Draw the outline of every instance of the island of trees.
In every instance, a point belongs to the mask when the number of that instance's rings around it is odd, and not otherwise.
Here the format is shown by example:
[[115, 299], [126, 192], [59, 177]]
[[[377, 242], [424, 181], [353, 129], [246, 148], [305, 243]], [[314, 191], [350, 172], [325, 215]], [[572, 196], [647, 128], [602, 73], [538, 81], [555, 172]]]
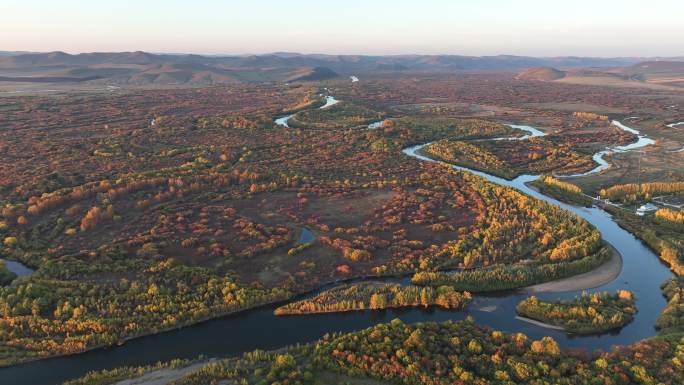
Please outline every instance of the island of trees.
[[336, 104], [322, 109], [308, 109], [297, 113], [288, 121], [288, 125], [292, 127], [311, 129], [341, 129], [366, 126], [370, 123], [384, 119], [385, 114], [362, 106], [347, 102], [340, 102]]
[[579, 334], [590, 334], [599, 333], [619, 328], [631, 322], [636, 311], [634, 296], [630, 291], [620, 290], [616, 294], [611, 294], [606, 292], [589, 294], [585, 293], [571, 300], [548, 301], [541, 300], [534, 295], [518, 303], [515, 309], [519, 315], [551, 325], [558, 326], [569, 332]]
[[313, 314], [317, 313], [340, 312], [371, 309], [378, 310], [392, 308], [420, 306], [424, 307], [433, 306], [454, 310], [463, 308], [471, 298], [470, 293], [457, 291], [451, 286], [432, 287], [406, 286], [398, 284], [375, 282], [363, 282], [344, 285], [323, 291], [312, 298], [293, 302], [275, 309], [275, 315]]
[[484, 171], [488, 173], [510, 179], [522, 174], [538, 174], [552, 171], [562, 174], [568, 174], [586, 171], [593, 168], [593, 162], [590, 156], [574, 151], [570, 145], [565, 144], [561, 145], [540, 137], [535, 137], [525, 140], [463, 141], [444, 139], [431, 144], [424, 149], [425, 153], [444, 161]]

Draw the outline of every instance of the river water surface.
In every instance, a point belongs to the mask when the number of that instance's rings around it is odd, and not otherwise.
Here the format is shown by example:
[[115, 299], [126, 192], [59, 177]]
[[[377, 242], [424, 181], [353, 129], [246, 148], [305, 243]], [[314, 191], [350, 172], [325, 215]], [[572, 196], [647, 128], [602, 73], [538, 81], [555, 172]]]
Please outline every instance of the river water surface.
[[33, 273], [35, 271], [19, 262], [15, 261], [2, 259], [0, 257], [0, 261], [4, 262], [4, 263], [8, 270], [14, 273], [19, 277], [27, 276]]

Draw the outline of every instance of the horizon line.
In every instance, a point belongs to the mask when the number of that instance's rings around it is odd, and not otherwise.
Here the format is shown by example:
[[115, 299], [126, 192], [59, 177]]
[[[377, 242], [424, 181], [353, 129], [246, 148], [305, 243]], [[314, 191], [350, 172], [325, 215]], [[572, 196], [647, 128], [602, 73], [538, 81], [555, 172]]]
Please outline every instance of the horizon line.
[[16, 54], [16, 55], [35, 54], [51, 54], [55, 53], [64, 54], [72, 56], [92, 54], [113, 54], [136, 53], [156, 55], [191, 56], [214, 57], [234, 57], [257, 56], [282, 55], [317, 56], [354, 56], [377, 57], [435, 56], [447, 56], [476, 57], [480, 58], [487, 57], [519, 57], [542, 58], [590, 58], [613, 59], [684, 59], [684, 52], [680, 55], [667, 56], [659, 55], [655, 56], [649, 55], [642, 56], [636, 55], [605, 56], [583, 55], [529, 55], [505, 53], [482, 55], [447, 53], [404, 53], [382, 54], [360, 53], [332, 53], [312, 52], [308, 53], [295, 51], [270, 51], [258, 53], [199, 53], [167, 51], [126, 50], [120, 51], [116, 50], [110, 51], [105, 50], [101, 51], [78, 51], [58, 50], [42, 51], [20, 50], [4, 50], [0, 49], [0, 52]]

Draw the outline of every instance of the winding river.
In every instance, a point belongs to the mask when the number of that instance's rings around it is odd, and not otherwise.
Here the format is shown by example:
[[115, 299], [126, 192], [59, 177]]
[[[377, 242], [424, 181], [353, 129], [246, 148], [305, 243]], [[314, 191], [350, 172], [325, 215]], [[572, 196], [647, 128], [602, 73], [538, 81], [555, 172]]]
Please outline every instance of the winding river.
[[[269, 305], [212, 320], [177, 330], [130, 340], [121, 346], [97, 349], [77, 355], [48, 359], [0, 369], [0, 384], [58, 384], [65, 380], [79, 376], [89, 371], [126, 366], [142, 365], [178, 358], [193, 358], [198, 356], [221, 357], [236, 355], [256, 349], [275, 349], [290, 344], [311, 342], [330, 332], [347, 332], [399, 318], [408, 323], [426, 321], [440, 321], [462, 319], [470, 315], [480, 324], [508, 332], [523, 332], [533, 339], [551, 335], [562, 347], [583, 347], [590, 351], [597, 349], [609, 350], [613, 345], [629, 344], [654, 335], [656, 320], [666, 304], [660, 288], [661, 283], [672, 276], [668, 268], [659, 261], [658, 257], [633, 235], [619, 227], [608, 213], [597, 207], [588, 208], [569, 205], [558, 201], [529, 188], [525, 183], [534, 180], [539, 176], [523, 175], [509, 181], [481, 172], [453, 166], [457, 169], [474, 173], [494, 183], [511, 187], [529, 195], [573, 212], [596, 226], [605, 240], [615, 247], [623, 257], [623, 268], [616, 279], [594, 289], [612, 291], [627, 288], [635, 293], [638, 312], [633, 321], [622, 329], [605, 334], [589, 336], [579, 336], [539, 326], [516, 318], [515, 304], [529, 295], [529, 291], [524, 290], [486, 295], [476, 295], [465, 311], [414, 308], [325, 314], [306, 316], [275, 317], [272, 311], [281, 304]], [[407, 156], [423, 161], [435, 161], [417, 152], [426, 145], [419, 145], [402, 150]], [[581, 292], [573, 291], [561, 293], [536, 293], [540, 298], [551, 299], [573, 297]], [[515, 126], [530, 133], [527, 137], [544, 134], [528, 126]], [[389, 280], [408, 282], [407, 278]]]
[[[274, 123], [289, 128], [288, 121], [296, 114], [291, 114], [289, 115], [283, 116], [274, 120]], [[325, 103], [318, 109], [324, 109], [331, 106], [336, 104], [340, 102], [332, 96], [328, 95], [329, 96], [325, 96]]]
[[587, 172], [569, 175], [559, 175], [558, 177], [566, 178], [573, 177], [580, 177], [598, 173], [610, 168], [610, 164], [603, 157], [606, 155], [613, 153], [618, 153], [632, 151], [655, 143], [655, 141], [640, 133], [639, 131], [625, 125], [618, 121], [613, 120], [612, 124], [621, 129], [630, 133], [637, 135], [638, 138], [636, 142], [622, 146], [610, 147], [598, 152], [592, 156], [593, 161], [598, 164], [595, 168]]

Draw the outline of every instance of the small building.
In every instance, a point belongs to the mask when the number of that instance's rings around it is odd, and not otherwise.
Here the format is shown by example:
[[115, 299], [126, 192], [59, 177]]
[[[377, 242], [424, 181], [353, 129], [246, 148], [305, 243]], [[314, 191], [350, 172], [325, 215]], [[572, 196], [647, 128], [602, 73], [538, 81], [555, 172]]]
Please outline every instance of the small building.
[[636, 214], [640, 216], [644, 216], [647, 212], [654, 211], [658, 210], [658, 206], [656, 206], [650, 203], [648, 203], [641, 206], [636, 210]]

